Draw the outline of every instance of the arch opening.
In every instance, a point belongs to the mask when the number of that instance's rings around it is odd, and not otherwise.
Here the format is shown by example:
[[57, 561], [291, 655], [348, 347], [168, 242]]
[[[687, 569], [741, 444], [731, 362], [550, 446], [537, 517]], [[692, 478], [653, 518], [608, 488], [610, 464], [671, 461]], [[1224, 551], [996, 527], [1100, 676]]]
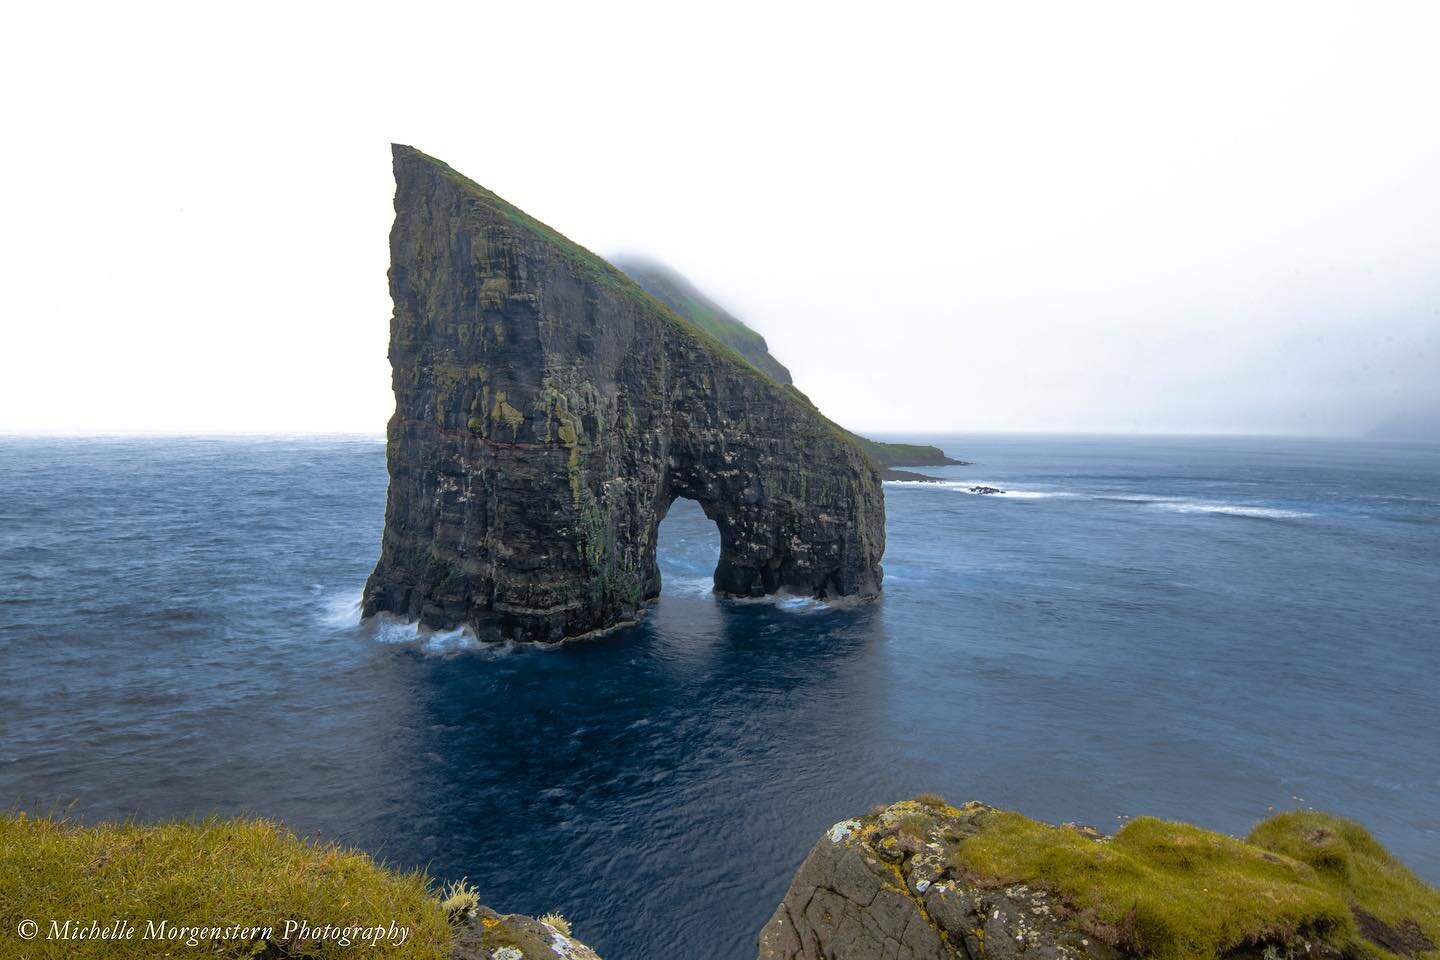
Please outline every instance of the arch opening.
[[707, 595], [714, 592], [715, 578], [721, 556], [721, 536], [717, 523], [708, 517], [698, 501], [678, 496], [673, 501], [658, 525], [656, 535], [656, 556], [661, 592], [672, 597], [678, 593]]

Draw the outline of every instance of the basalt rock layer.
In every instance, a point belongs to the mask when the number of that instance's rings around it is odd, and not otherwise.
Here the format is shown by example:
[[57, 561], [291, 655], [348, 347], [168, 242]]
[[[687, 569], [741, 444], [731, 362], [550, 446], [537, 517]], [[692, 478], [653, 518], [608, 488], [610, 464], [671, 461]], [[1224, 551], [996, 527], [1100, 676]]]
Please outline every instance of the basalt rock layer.
[[398, 145], [392, 151], [397, 185], [389, 277], [394, 306], [390, 350], [397, 409], [388, 427], [389, 492], [381, 558], [365, 589], [364, 613], [396, 613], [438, 628], [468, 625], [483, 639], [554, 641], [630, 621], [661, 588], [655, 553], [657, 527], [676, 497], [695, 499], [720, 530], [721, 556], [713, 579], [718, 592], [750, 597], [782, 592], [821, 598], [868, 597], [880, 591], [884, 530], [883, 496], [876, 464], [797, 390], [774, 383], [733, 350], [674, 314], [615, 268], [431, 157]]

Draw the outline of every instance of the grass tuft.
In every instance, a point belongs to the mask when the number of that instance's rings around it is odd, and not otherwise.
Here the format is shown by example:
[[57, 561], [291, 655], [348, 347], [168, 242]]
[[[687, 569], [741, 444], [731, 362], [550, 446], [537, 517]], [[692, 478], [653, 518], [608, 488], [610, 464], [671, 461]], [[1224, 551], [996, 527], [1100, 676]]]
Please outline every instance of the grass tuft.
[[466, 877], [448, 884], [442, 892], [440, 898], [440, 906], [449, 920], [453, 922], [462, 919], [480, 907], [480, 902], [477, 889], [469, 883]]
[[572, 936], [571, 926], [567, 918], [557, 912], [552, 911], [545, 914], [538, 918], [540, 922], [549, 926], [565, 936], [568, 937]]

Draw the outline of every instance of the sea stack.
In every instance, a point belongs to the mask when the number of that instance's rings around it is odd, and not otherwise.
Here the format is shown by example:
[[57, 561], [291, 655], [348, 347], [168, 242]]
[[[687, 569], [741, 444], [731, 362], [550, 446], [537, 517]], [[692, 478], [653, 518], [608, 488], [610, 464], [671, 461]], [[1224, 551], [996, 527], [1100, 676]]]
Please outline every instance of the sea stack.
[[693, 498], [718, 527], [722, 549], [714, 579], [716, 591], [749, 598], [782, 592], [824, 599], [874, 597], [881, 588], [885, 505], [877, 467], [864, 451], [792, 386], [777, 385], [731, 348], [681, 318], [614, 267], [440, 162], [408, 146], [393, 147], [396, 218], [391, 233], [391, 361], [396, 410], [388, 428], [389, 489], [381, 558], [365, 589], [364, 613], [392, 613], [436, 628], [471, 627], [482, 640], [557, 641], [632, 621], [661, 588], [655, 553], [658, 527], [675, 498]]

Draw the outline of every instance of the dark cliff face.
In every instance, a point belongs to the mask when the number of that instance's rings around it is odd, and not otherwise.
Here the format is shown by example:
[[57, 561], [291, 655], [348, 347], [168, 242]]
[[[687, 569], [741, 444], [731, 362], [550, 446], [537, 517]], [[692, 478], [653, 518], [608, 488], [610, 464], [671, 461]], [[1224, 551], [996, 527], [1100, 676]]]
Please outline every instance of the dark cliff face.
[[364, 613], [390, 612], [438, 627], [469, 625], [484, 639], [557, 640], [629, 621], [661, 588], [655, 557], [657, 526], [677, 497], [694, 498], [719, 528], [722, 548], [715, 589], [742, 597], [784, 592], [826, 598], [873, 596], [880, 590], [884, 531], [883, 496], [875, 464], [796, 390], [775, 384], [727, 347], [680, 319], [607, 263], [412, 147], [395, 146], [396, 218], [391, 234], [391, 358], [397, 409], [388, 430], [389, 495], [381, 558], [365, 589]]

